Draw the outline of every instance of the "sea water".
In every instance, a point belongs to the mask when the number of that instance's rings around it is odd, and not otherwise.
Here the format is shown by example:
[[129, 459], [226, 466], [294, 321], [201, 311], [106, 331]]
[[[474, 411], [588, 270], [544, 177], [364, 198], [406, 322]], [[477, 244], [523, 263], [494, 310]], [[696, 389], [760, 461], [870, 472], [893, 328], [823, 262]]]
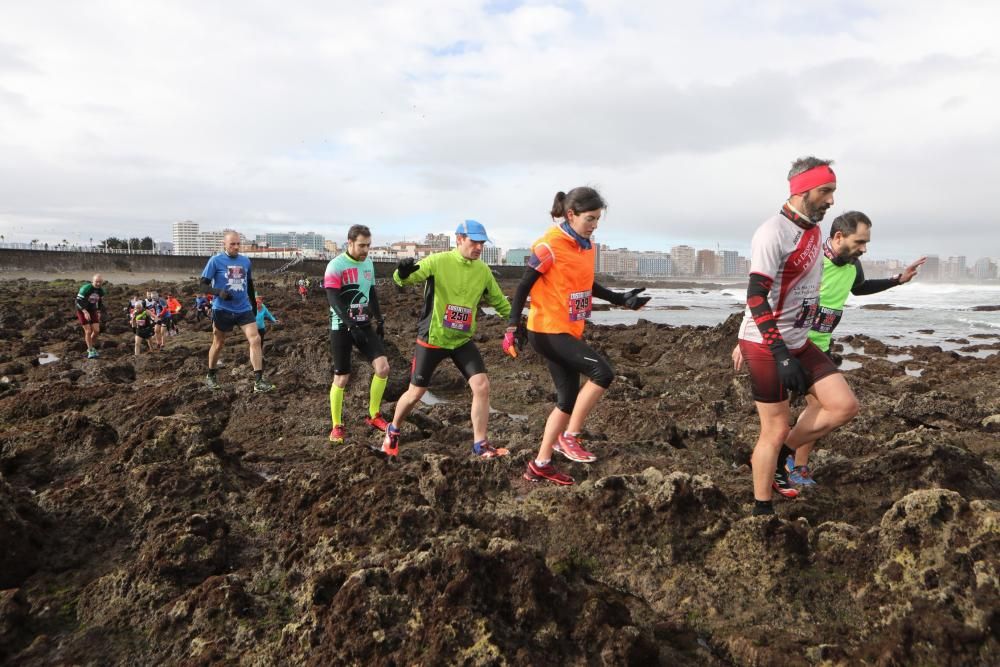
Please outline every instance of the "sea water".
[[[957, 349], [972, 344], [988, 344], [1000, 341], [1000, 311], [973, 311], [974, 306], [1000, 306], [1000, 285], [923, 283], [917, 280], [873, 295], [848, 297], [843, 317], [833, 336], [840, 338], [853, 334], [863, 334], [891, 345], [937, 345], [946, 350]], [[654, 322], [675, 325], [718, 325], [733, 313], [741, 313], [745, 305], [746, 285], [714, 286], [704, 288], [676, 289], [649, 288], [644, 292], [654, 298], [639, 312], [617, 308], [593, 312], [591, 321], [598, 324], [633, 324], [640, 318]], [[867, 304], [882, 304], [909, 310], [873, 310], [860, 308]], [[975, 334], [986, 334], [989, 338], [969, 338]], [[957, 339], [967, 339], [968, 343], [956, 342]]]

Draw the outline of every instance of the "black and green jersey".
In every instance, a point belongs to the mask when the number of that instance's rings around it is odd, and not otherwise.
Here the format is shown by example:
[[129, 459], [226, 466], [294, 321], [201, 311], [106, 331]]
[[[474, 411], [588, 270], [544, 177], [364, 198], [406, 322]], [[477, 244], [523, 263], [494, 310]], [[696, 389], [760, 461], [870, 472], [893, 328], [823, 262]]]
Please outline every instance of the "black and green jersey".
[[861, 264], [856, 258], [846, 263], [836, 260], [828, 241], [824, 245], [823, 271], [820, 288], [819, 307], [808, 335], [809, 339], [824, 352], [829, 351], [833, 332], [842, 317], [844, 305], [849, 294], [860, 296], [877, 293], [898, 285], [898, 280], [894, 278], [866, 280]]
[[89, 310], [93, 312], [102, 306], [102, 299], [105, 295], [105, 290], [101, 287], [95, 287], [92, 283], [88, 282], [81, 286], [76, 297], [76, 308], [78, 311]]

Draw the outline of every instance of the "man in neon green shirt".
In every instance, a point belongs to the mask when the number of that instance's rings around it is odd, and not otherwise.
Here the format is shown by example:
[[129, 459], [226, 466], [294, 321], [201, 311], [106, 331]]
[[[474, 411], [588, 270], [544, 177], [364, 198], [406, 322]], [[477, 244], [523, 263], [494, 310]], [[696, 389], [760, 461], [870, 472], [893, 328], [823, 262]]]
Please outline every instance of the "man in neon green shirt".
[[498, 285], [490, 268], [480, 260], [484, 243], [489, 241], [484, 225], [473, 220], [466, 220], [456, 229], [456, 249], [433, 254], [416, 263], [412, 257], [401, 260], [392, 278], [400, 287], [424, 282], [424, 304], [418, 324], [417, 342], [409, 388], [397, 402], [392, 423], [388, 426], [380, 451], [390, 456], [398, 456], [400, 426], [426, 391], [435, 367], [446, 358], [452, 359], [469, 384], [473, 394], [471, 416], [474, 437], [473, 452], [485, 460], [506, 454], [508, 450], [493, 447], [487, 438], [489, 407], [489, 383], [484, 362], [472, 338], [476, 330], [476, 318], [480, 302], [484, 300], [497, 311], [499, 318], [507, 319], [511, 307]]

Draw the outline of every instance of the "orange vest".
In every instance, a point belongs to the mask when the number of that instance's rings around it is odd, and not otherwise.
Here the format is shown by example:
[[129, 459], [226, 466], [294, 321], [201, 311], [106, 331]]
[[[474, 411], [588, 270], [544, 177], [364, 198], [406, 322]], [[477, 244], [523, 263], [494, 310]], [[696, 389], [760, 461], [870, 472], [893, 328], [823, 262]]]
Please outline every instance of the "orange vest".
[[582, 338], [585, 322], [590, 316], [591, 310], [595, 255], [593, 247], [584, 249], [558, 225], [554, 225], [533, 245], [532, 251], [539, 261], [538, 271], [542, 274], [532, 287], [527, 327], [531, 331], [548, 334], [565, 333], [577, 338]]

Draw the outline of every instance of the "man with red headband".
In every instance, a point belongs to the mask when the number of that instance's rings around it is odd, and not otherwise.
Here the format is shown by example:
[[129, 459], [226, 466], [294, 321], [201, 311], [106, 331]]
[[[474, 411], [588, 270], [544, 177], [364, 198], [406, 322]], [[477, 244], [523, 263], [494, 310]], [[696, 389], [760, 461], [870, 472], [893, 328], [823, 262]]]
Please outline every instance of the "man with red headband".
[[[796, 448], [817, 439], [853, 418], [858, 413], [857, 399], [831, 360], [807, 336], [819, 308], [819, 291], [822, 274], [822, 237], [818, 224], [834, 202], [836, 179], [830, 161], [809, 157], [796, 159], [789, 173], [790, 197], [778, 213], [767, 220], [756, 230], [751, 243], [751, 263], [745, 315], [739, 331], [739, 346], [750, 373], [752, 390], [762, 428], [752, 456], [755, 515], [774, 514], [771, 499], [773, 490], [790, 499], [799, 494], [790, 484], [784, 467], [777, 464]], [[789, 391], [800, 395], [808, 393], [814, 396], [791, 429]]]

